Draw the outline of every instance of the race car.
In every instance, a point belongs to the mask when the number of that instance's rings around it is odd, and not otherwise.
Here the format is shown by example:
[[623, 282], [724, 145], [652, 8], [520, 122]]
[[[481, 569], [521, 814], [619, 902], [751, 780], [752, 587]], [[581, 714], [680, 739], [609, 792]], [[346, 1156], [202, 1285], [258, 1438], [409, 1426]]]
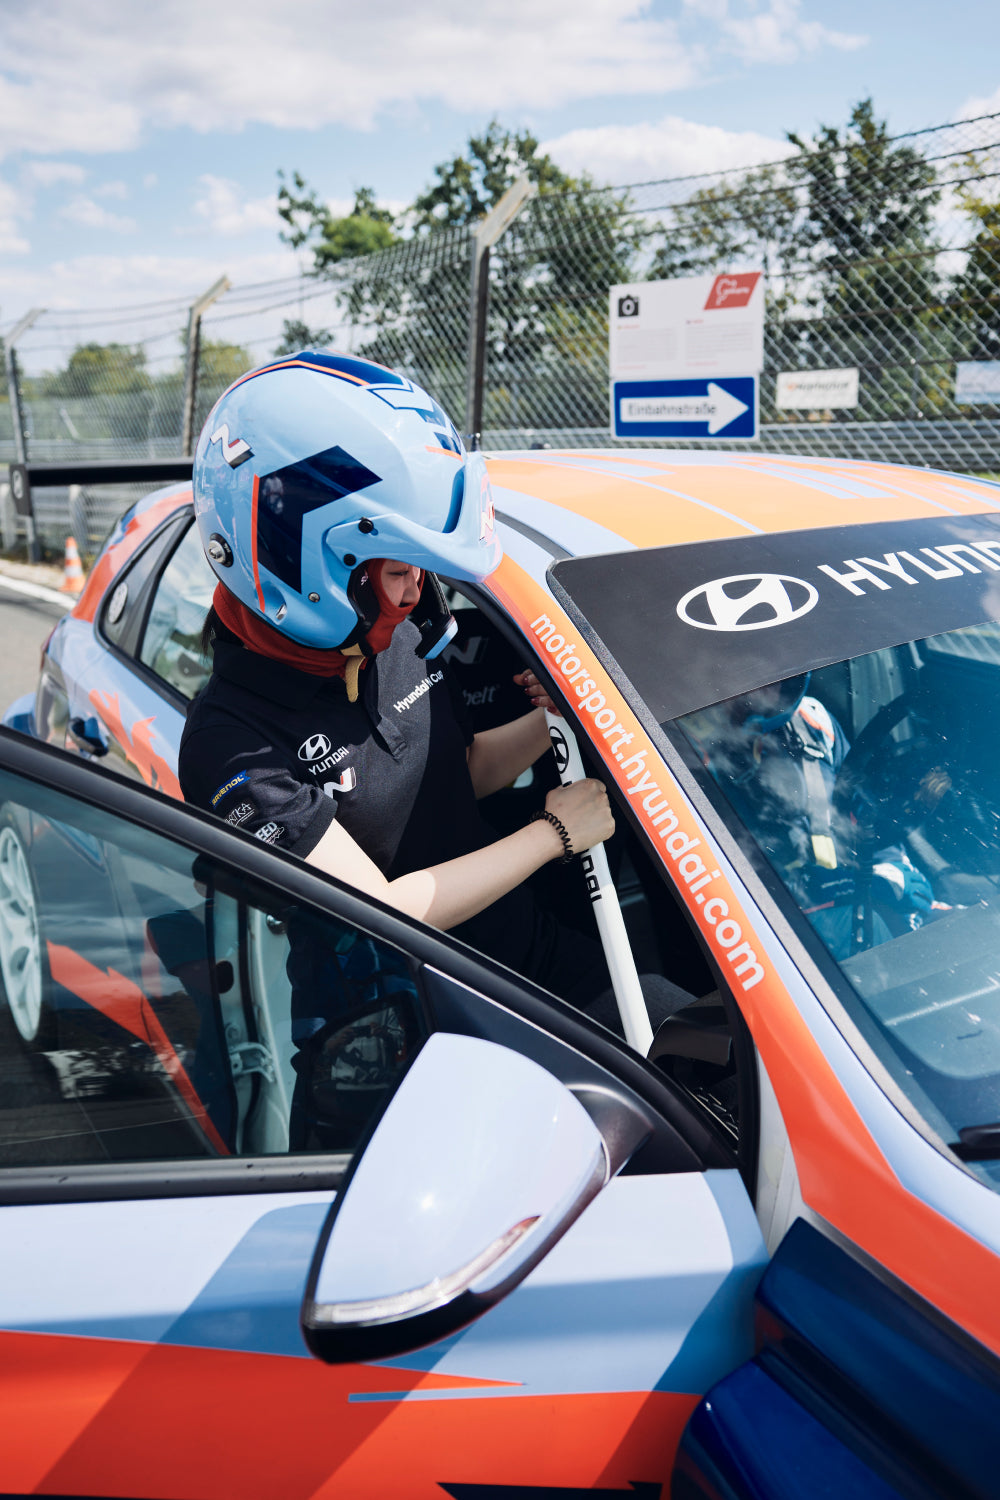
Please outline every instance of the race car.
[[[646, 1058], [518, 976], [177, 800], [176, 754], [186, 707], [207, 673], [199, 636], [213, 586], [184, 484], [153, 494], [122, 518], [78, 601], [47, 642], [37, 692], [9, 709], [0, 743], [0, 1030], [5, 1079], [0, 1368], [9, 1420], [0, 1441], [0, 1490], [70, 1496], [612, 1496], [993, 1496], [1000, 1397], [1000, 792], [995, 753], [1000, 677], [1000, 487], [966, 477], [880, 465], [716, 452], [539, 450], [488, 459], [504, 562], [485, 584], [452, 593], [460, 630], [450, 660], [482, 728], [514, 712], [510, 674], [531, 665], [558, 704], [588, 770], [607, 782], [619, 827], [609, 853], [638, 967], [659, 969], [698, 998], [661, 1026]], [[288, 1027], [297, 983], [337, 996], [337, 1015], [305, 1070]], [[569, 868], [561, 894], [588, 914], [588, 871]]]

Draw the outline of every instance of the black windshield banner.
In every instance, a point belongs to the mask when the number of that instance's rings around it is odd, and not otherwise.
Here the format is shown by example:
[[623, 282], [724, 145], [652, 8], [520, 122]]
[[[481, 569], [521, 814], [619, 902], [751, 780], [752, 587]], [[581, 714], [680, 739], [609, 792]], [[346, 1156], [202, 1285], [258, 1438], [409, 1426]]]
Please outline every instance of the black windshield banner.
[[548, 571], [555, 595], [575, 620], [620, 666], [660, 723], [786, 677], [885, 647], [1000, 618], [1000, 514], [984, 513], [740, 537], [557, 561]]

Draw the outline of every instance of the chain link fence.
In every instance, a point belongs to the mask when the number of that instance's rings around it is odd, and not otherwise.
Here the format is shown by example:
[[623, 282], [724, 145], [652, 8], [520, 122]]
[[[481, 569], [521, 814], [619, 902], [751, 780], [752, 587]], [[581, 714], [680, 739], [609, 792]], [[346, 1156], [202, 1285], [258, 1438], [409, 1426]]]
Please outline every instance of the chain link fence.
[[[608, 433], [608, 289], [618, 284], [757, 264], [764, 268], [766, 314], [759, 451], [895, 461], [972, 472], [1000, 471], [1000, 403], [956, 397], [956, 367], [1000, 359], [1000, 116], [991, 115], [889, 139], [862, 109], [848, 131], [809, 144], [793, 143], [783, 160], [743, 170], [535, 197], [490, 252], [482, 443], [485, 448], [615, 446]], [[39, 313], [16, 339], [25, 452], [32, 460], [167, 457], [181, 453], [186, 401], [195, 434], [218, 395], [244, 370], [303, 344], [324, 344], [398, 368], [431, 390], [462, 424], [468, 388], [472, 230], [457, 227], [406, 239], [374, 255], [340, 263], [322, 279], [307, 276], [226, 289], [201, 311], [192, 345], [192, 297], [104, 311]], [[786, 411], [775, 404], [779, 372], [857, 368], [859, 404], [853, 409]], [[125, 502], [120, 488], [75, 495], [75, 519], [91, 549]], [[39, 531], [59, 543], [70, 515], [68, 494], [36, 492]], [[0, 460], [17, 456], [11, 392], [0, 404]]]

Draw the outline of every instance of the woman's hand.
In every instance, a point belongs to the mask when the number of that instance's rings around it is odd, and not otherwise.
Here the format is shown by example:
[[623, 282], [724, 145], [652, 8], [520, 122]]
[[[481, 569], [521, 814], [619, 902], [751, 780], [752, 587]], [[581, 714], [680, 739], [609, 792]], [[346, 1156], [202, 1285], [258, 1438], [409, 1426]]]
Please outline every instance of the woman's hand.
[[606, 789], [601, 781], [586, 779], [564, 787], [559, 787], [549, 792], [545, 802], [546, 809], [560, 819], [569, 834], [574, 853], [578, 853], [611, 837], [615, 828]]
[[526, 669], [513, 677], [513, 682], [522, 687], [532, 702], [532, 707], [541, 708], [560, 716], [560, 712], [544, 687], [531, 669]]

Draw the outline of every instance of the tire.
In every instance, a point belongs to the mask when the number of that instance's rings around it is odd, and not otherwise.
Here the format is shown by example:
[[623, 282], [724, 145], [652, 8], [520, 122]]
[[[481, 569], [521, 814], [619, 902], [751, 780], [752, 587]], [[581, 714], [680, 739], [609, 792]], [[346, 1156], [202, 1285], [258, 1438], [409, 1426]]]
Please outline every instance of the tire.
[[45, 1049], [53, 1043], [55, 1030], [54, 1018], [47, 1003], [48, 977], [41, 928], [37, 891], [23, 839], [10, 818], [0, 814], [0, 997], [5, 1003], [22, 1042], [28, 1047]]

